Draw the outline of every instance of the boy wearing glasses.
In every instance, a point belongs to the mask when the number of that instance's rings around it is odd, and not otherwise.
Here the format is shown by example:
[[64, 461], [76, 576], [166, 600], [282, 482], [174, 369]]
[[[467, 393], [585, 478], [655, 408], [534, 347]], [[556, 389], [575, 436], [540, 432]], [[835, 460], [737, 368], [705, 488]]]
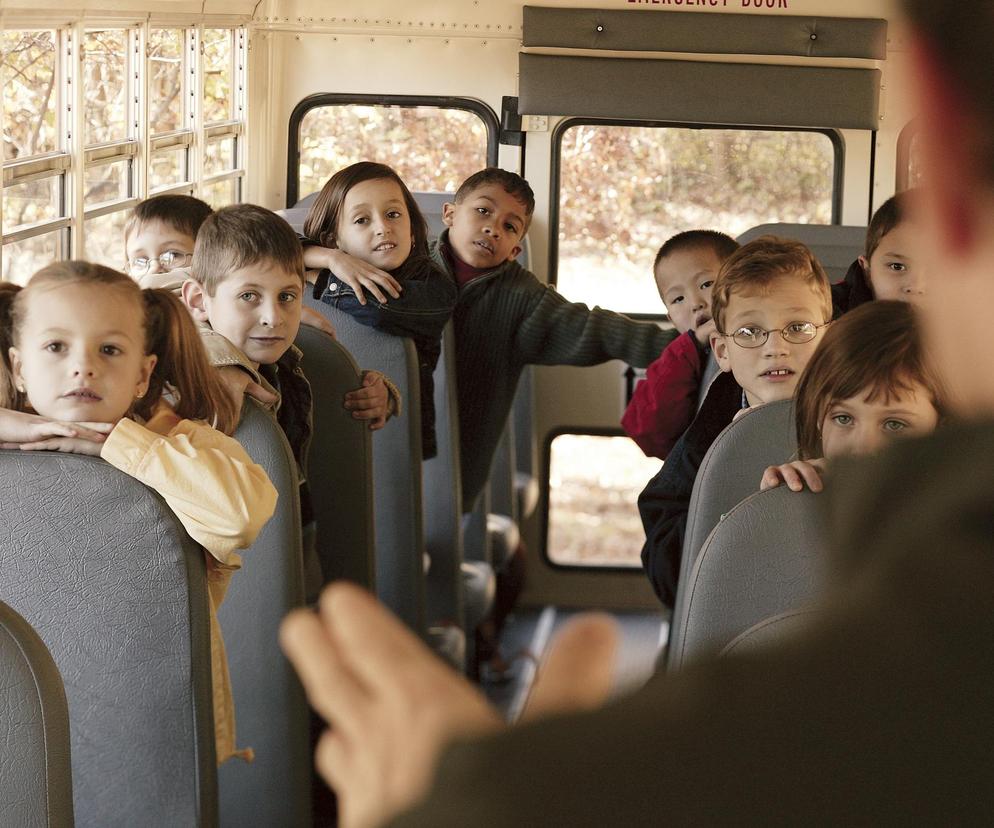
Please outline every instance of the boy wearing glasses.
[[723, 373], [715, 380], [694, 422], [673, 448], [662, 469], [639, 496], [639, 508], [646, 534], [641, 561], [663, 605], [673, 606], [691, 495], [703, 458], [717, 436], [744, 409], [792, 397], [802, 371], [813, 354], [833, 312], [829, 279], [811, 252], [801, 243], [766, 235], [746, 245], [727, 259], [712, 289], [712, 317], [717, 331], [711, 334], [711, 346]]
[[183, 195], [160, 195], [142, 201], [134, 208], [125, 226], [126, 272], [144, 287], [158, 287], [156, 276], [180, 268], [187, 268], [191, 263], [196, 237], [202, 224], [212, 212], [211, 207], [199, 199]]

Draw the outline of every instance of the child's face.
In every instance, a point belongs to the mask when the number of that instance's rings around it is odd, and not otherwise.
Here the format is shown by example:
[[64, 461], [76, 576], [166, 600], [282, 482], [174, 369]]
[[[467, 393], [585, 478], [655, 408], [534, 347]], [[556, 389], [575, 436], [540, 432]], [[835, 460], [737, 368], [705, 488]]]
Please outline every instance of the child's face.
[[916, 383], [910, 391], [902, 391], [888, 398], [879, 396], [871, 400], [862, 395], [835, 402], [830, 406], [821, 427], [822, 445], [825, 457], [831, 459], [846, 455], [863, 455], [878, 452], [895, 438], [920, 436], [930, 433], [937, 426], [939, 417], [926, 387]]
[[138, 279], [150, 273], [162, 272], [189, 265], [194, 250], [195, 240], [182, 231], [162, 221], [151, 221], [137, 227], [126, 240], [127, 271], [133, 278]]
[[920, 257], [916, 255], [915, 227], [910, 221], [903, 221], [883, 237], [869, 260], [864, 257], [860, 258], [876, 299], [904, 301], [919, 304], [925, 299], [926, 274]]
[[704, 328], [711, 320], [711, 290], [722, 262], [712, 248], [701, 247], [675, 251], [660, 260], [654, 271], [657, 287], [671, 320], [680, 333]]
[[352, 187], [345, 196], [336, 230], [336, 246], [346, 253], [388, 272], [400, 267], [411, 253], [413, 242], [411, 219], [400, 185], [390, 179], [375, 179], [362, 182]]
[[[209, 322], [210, 326], [240, 349], [255, 366], [276, 363], [293, 343], [299, 330], [302, 307], [303, 280], [299, 274], [289, 272], [274, 260], [264, 260], [231, 272], [220, 282], [213, 297], [201, 289], [188, 296], [185, 289], [184, 294], [197, 320]], [[192, 286], [201, 287], [194, 282]]]
[[516, 198], [508, 193], [499, 184], [486, 184], [470, 192], [461, 203], [446, 203], [443, 208], [443, 220], [449, 229], [449, 242], [455, 255], [466, 264], [479, 269], [493, 269], [516, 258], [521, 251], [521, 243], [527, 228], [527, 218], [524, 205]]
[[145, 354], [145, 337], [142, 310], [135, 301], [118, 290], [78, 283], [39, 291], [31, 296], [17, 346], [9, 350], [16, 383], [25, 390], [31, 407], [41, 416], [63, 421], [105, 423], [115, 423], [127, 413], [136, 399], [146, 392], [156, 360], [155, 356]]
[[[712, 333], [711, 344], [722, 371], [732, 371], [737, 383], [744, 389], [750, 406], [792, 398], [801, 374], [814, 352], [825, 330], [826, 317], [823, 299], [799, 277], [778, 278], [762, 291], [735, 292], [730, 296], [724, 319], [727, 336]], [[744, 348], [735, 341], [732, 335], [745, 328], [770, 331], [765, 343], [753, 348]], [[782, 336], [783, 329], [809, 322], [818, 327], [812, 339], [801, 344], [789, 342]]]

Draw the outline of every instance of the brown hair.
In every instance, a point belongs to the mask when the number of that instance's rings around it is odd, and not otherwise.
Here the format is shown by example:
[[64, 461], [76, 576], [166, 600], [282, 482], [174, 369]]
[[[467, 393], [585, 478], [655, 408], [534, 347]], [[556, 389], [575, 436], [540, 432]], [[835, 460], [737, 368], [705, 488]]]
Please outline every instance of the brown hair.
[[413, 241], [411, 256], [428, 257], [428, 225], [413, 195], [395, 170], [384, 164], [362, 161], [339, 170], [325, 183], [311, 207], [305, 220], [303, 230], [306, 237], [325, 247], [337, 247], [337, 230], [346, 196], [351, 189], [362, 182], [385, 179], [395, 182], [400, 188], [410, 218]]
[[214, 296], [218, 285], [233, 271], [269, 260], [304, 281], [303, 250], [295, 232], [285, 220], [268, 209], [250, 204], [237, 204], [218, 210], [205, 220], [197, 237], [192, 264], [191, 277], [204, 287], [209, 296]]
[[163, 396], [168, 395], [169, 404], [181, 418], [206, 421], [225, 433], [232, 433], [238, 422], [235, 404], [208, 360], [200, 335], [182, 302], [168, 290], [141, 289], [134, 280], [108, 267], [81, 261], [69, 261], [51, 264], [38, 271], [24, 288], [7, 283], [0, 285], [0, 407], [24, 411], [28, 398], [15, 387], [8, 349], [17, 345], [30, 298], [37, 291], [80, 283], [119, 291], [133, 300], [142, 309], [145, 334], [145, 353], [157, 355], [157, 360], [147, 392], [136, 401], [130, 413], [146, 421], [151, 417]]
[[151, 222], [159, 221], [172, 227], [195, 240], [202, 224], [213, 211], [207, 203], [191, 196], [165, 194], [146, 199], [135, 206], [128, 219], [124, 231], [125, 241], [140, 227]]
[[865, 245], [865, 258], [870, 259], [879, 247], [883, 238], [908, 218], [908, 208], [915, 191], [909, 190], [897, 194], [886, 201], [874, 214], [868, 227]]
[[488, 184], [495, 184], [503, 188], [505, 192], [518, 200], [525, 207], [525, 220], [529, 223], [535, 208], [535, 194], [525, 178], [515, 173], [496, 167], [488, 167], [467, 178], [459, 187], [455, 196], [455, 203], [461, 203], [477, 189]]
[[988, 186], [994, 184], [994, 89], [989, 80], [989, 70], [994, 63], [991, 53], [991, 43], [994, 38], [994, 10], [988, 0], [958, 0], [954, 3], [931, 0], [904, 0], [904, 8], [916, 31], [941, 63], [962, 101], [969, 102], [971, 116], [977, 120], [968, 135], [957, 135], [956, 151], [974, 155], [972, 167]]
[[799, 242], [772, 236], [762, 236], [742, 246], [725, 261], [717, 277], [712, 290], [712, 317], [719, 333], [728, 334], [724, 327], [725, 315], [731, 295], [744, 289], [757, 288], [763, 289], [778, 279], [792, 277], [804, 281], [819, 295], [823, 302], [826, 322], [832, 318], [832, 304], [830, 284], [824, 269], [807, 247]]
[[796, 422], [799, 459], [809, 459], [823, 457], [821, 431], [823, 422], [833, 404], [865, 393], [869, 402], [882, 397], [887, 401], [899, 393], [912, 391], [915, 385], [925, 386], [940, 417], [945, 409], [945, 395], [939, 378], [929, 363], [915, 309], [909, 303], [881, 300], [863, 304], [831, 325], [808, 364], [798, 384], [796, 394]]
[[662, 259], [682, 250], [692, 250], [711, 249], [722, 263], [740, 248], [739, 242], [723, 232], [712, 230], [691, 230], [679, 233], [668, 239], [659, 249], [654, 260], [653, 269], [657, 267]]

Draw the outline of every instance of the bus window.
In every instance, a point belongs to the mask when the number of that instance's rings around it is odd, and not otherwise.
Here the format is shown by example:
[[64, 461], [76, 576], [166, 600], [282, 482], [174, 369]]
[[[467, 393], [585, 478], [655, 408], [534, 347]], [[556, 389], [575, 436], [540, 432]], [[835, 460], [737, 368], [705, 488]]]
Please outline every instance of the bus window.
[[772, 222], [831, 224], [836, 198], [835, 183], [842, 142], [832, 134], [822, 132], [668, 126], [647, 124], [627, 125], [605, 122], [583, 122], [573, 119], [560, 126], [555, 139], [559, 177], [558, 244], [553, 238], [553, 272], [559, 291], [568, 299], [623, 312], [658, 315], [665, 313], [651, 273], [656, 251], [667, 238], [684, 230], [708, 228], [736, 236], [756, 225]]
[[[245, 121], [246, 32], [244, 28], [204, 29], [201, 38], [194, 27], [149, 28], [147, 45], [139, 28], [92, 27], [81, 31], [75, 28], [8, 30], [2, 31], [3, 109], [3, 243], [0, 261], [2, 279], [24, 283], [35, 270], [51, 261], [79, 255], [116, 268], [124, 263], [122, 231], [129, 210], [143, 197], [164, 192], [199, 195], [216, 207], [241, 200], [244, 175], [241, 140]], [[82, 89], [84, 107], [74, 107], [73, 89]], [[193, 150], [200, 146], [202, 163], [195, 165]], [[142, 148], [148, 134], [148, 155]]]
[[554, 436], [549, 447], [548, 516], [546, 539], [546, 554], [550, 563], [557, 566], [637, 569], [641, 567], [640, 553], [645, 537], [637, 507], [638, 495], [660, 468], [660, 460], [646, 457], [633, 441], [617, 432], [594, 434], [560, 433]]
[[429, 105], [389, 105], [365, 103], [336, 102], [310, 106], [299, 120], [298, 199], [319, 190], [331, 175], [341, 168], [362, 160], [380, 161], [393, 167], [413, 192], [453, 192], [466, 177], [496, 161], [491, 155], [496, 146], [496, 116], [480, 103], [468, 100], [466, 109]]
[[23, 283], [32, 272], [53, 259], [64, 256], [67, 245], [65, 202], [66, 173], [69, 163], [59, 133], [59, 33], [54, 30], [4, 30], [2, 34], [4, 169], [2, 279]]

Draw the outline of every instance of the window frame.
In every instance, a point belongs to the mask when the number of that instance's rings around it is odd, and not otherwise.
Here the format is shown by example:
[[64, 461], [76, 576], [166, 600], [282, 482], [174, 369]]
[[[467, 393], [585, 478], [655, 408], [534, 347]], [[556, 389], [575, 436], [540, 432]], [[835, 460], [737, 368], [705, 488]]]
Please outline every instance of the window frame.
[[[203, 22], [181, 24], [151, 19], [134, 22], [96, 17], [52, 24], [43, 19], [8, 26], [13, 30], [55, 32], [56, 107], [57, 111], [57, 151], [8, 161], [2, 165], [2, 188], [46, 178], [60, 178], [60, 217], [8, 230], [6, 223], [0, 223], [0, 246], [59, 231], [59, 260], [86, 257], [86, 222], [131, 209], [143, 198], [166, 193], [199, 194], [216, 182], [234, 180], [237, 200], [245, 198], [248, 66], [249, 32], [245, 21]], [[126, 137], [113, 142], [85, 144], [85, 97], [82, 82], [83, 58], [81, 46], [88, 30], [115, 29], [125, 32], [126, 62], [122, 70], [127, 98]], [[151, 30], [174, 29], [183, 33], [180, 97], [183, 102], [181, 129], [152, 135], [149, 115], [151, 88], [148, 47]], [[231, 39], [231, 73], [232, 119], [208, 125], [203, 124], [205, 77], [200, 45], [204, 29], [228, 29]], [[127, 196], [89, 207], [84, 203], [86, 174], [94, 168], [119, 162], [128, 162]], [[151, 163], [157, 153], [178, 149], [186, 151], [185, 180], [150, 188]], [[208, 176], [204, 174], [206, 143], [233, 138], [232, 168]]]
[[539, 515], [540, 521], [540, 556], [545, 566], [557, 572], [610, 574], [644, 578], [644, 568], [640, 565], [625, 566], [564, 564], [556, 562], [551, 559], [549, 548], [549, 532], [551, 521], [551, 458], [552, 444], [559, 436], [620, 437], [630, 439], [620, 426], [615, 427], [567, 426], [555, 427], [545, 435], [540, 459], [542, 474], [540, 485]]
[[[581, 126], [608, 126], [686, 129], [701, 131], [732, 130], [763, 132], [798, 132], [822, 134], [829, 138], [833, 146], [834, 158], [831, 225], [841, 224], [845, 170], [845, 140], [840, 130], [828, 128], [788, 127], [761, 127], [738, 124], [711, 124], [658, 120], [631, 120], [608, 118], [580, 117], [567, 117], [558, 122], [552, 132], [549, 216], [549, 254], [548, 262], [549, 284], [558, 288], [561, 176], [561, 154], [564, 135], [571, 128]], [[647, 321], [669, 322], [669, 314], [647, 314], [622, 312], [630, 318]]]
[[902, 192], [910, 189], [910, 171], [911, 149], [912, 143], [919, 133], [919, 124], [917, 120], [911, 120], [903, 127], [898, 137], [897, 148], [896, 192]]
[[292, 208], [299, 199], [300, 127], [303, 119], [312, 109], [328, 106], [359, 105], [389, 107], [426, 107], [440, 109], [454, 109], [473, 113], [483, 121], [487, 131], [487, 165], [496, 167], [498, 159], [500, 123], [497, 115], [489, 105], [479, 99], [451, 96], [392, 95], [340, 93], [318, 93], [304, 98], [294, 108], [289, 118], [286, 208]]

